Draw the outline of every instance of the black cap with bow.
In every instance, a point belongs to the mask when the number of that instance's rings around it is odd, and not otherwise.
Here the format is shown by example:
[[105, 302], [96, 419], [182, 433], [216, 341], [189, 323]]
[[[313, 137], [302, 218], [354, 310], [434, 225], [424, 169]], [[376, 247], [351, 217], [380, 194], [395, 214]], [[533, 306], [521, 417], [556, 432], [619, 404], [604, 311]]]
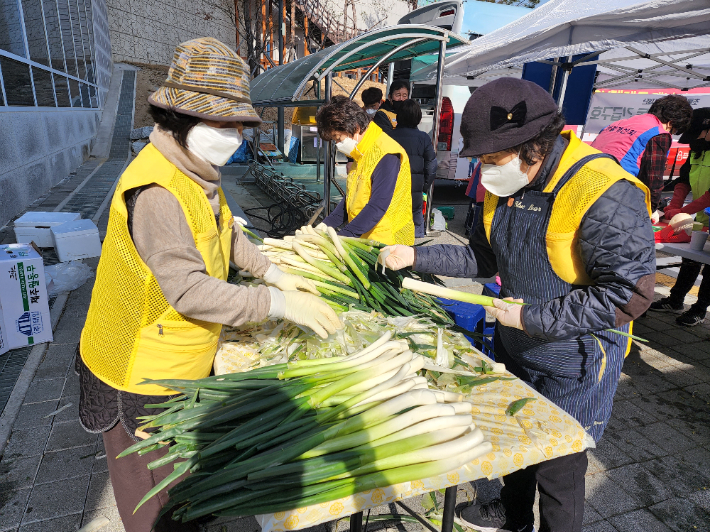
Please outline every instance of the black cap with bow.
[[549, 94], [539, 86], [531, 82], [513, 78], [499, 78], [479, 88], [472, 94], [463, 111], [460, 129], [464, 144], [459, 156], [476, 156], [493, 153], [511, 148], [532, 139], [545, 127], [551, 123], [558, 110], [557, 105]]

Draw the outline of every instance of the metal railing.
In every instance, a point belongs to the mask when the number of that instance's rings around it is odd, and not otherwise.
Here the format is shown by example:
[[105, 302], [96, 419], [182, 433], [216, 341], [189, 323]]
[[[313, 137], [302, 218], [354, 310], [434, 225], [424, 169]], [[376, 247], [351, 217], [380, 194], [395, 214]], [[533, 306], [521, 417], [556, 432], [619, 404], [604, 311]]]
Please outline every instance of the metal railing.
[[322, 203], [322, 199], [319, 193], [307, 190], [303, 185], [286, 176], [274, 170], [255, 162], [250, 162], [248, 173], [252, 175], [258, 187], [274, 201], [290, 210], [300, 211], [307, 220], [313, 217], [320, 208]]

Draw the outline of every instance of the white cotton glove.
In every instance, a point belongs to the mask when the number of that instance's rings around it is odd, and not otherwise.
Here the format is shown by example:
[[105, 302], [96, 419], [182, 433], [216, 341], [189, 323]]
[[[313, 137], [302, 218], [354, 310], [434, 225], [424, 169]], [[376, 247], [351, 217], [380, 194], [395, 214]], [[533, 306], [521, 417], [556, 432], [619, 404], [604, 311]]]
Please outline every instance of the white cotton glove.
[[300, 290], [312, 293], [318, 297], [319, 293], [314, 283], [310, 280], [298, 275], [286, 273], [279, 269], [275, 264], [271, 264], [269, 268], [263, 277], [264, 282], [268, 285], [273, 286], [282, 291], [295, 291]]
[[272, 318], [282, 318], [310, 328], [322, 338], [326, 338], [337, 330], [344, 327], [331, 307], [326, 304], [323, 300], [310, 294], [297, 291], [288, 291], [282, 292], [274, 287], [269, 288], [271, 295], [271, 305], [268, 316]]
[[382, 264], [386, 267], [392, 270], [400, 270], [400, 269], [413, 266], [414, 262], [414, 248], [409, 246], [401, 245], [395, 245], [393, 246], [387, 246], [381, 249], [378, 258], [378, 263]]
[[651, 216], [651, 220], [653, 225], [658, 224], [658, 223], [663, 214], [663, 212], [656, 210]]
[[246, 227], [248, 224], [246, 220], [242, 218], [237, 216], [233, 216], [234, 222], [234, 223], [243, 227]]
[[494, 307], [484, 306], [484, 309], [489, 313], [501, 324], [505, 326], [523, 330], [522, 319], [522, 310], [524, 306], [508, 302], [511, 301], [522, 303], [523, 299], [518, 299], [506, 298], [505, 300], [497, 299], [493, 299]]

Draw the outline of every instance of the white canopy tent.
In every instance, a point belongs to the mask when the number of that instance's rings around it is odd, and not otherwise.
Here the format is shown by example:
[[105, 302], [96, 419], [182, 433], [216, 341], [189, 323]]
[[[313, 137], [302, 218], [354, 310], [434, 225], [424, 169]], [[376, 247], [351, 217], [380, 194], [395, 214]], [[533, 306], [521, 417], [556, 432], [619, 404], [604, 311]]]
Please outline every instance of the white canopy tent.
[[[598, 74], [594, 88], [651, 88], [655, 87], [685, 89], [710, 86], [710, 35], [705, 36], [664, 41], [656, 43], [634, 44], [610, 50], [601, 54], [596, 61], [589, 61], [585, 64], [597, 62]], [[710, 34], [710, 22], [707, 30]]]
[[[596, 0], [592, 2], [581, 2], [577, 0], [552, 0], [517, 20], [476, 40], [459, 52], [447, 58], [444, 74], [445, 83], [454, 84], [480, 85], [479, 77], [488, 77], [490, 71], [502, 71], [536, 61], [546, 62], [551, 58], [564, 58], [552, 62], [568, 73], [571, 67], [597, 63], [599, 73], [594, 88], [643, 88], [657, 87], [685, 89], [710, 86], [710, 0], [657, 0], [642, 2], [635, 0]], [[423, 82], [434, 79], [436, 72], [434, 66], [421, 69], [412, 81]], [[571, 58], [580, 54], [589, 54], [571, 64]]]

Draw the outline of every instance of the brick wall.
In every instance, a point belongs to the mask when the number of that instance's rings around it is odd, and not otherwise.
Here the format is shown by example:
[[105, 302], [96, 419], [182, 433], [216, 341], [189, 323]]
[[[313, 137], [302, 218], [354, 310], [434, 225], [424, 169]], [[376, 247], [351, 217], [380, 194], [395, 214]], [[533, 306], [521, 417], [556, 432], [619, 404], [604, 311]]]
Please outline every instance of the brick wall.
[[210, 36], [218, 39], [231, 47], [235, 46], [235, 30], [232, 16], [234, 3], [230, 0], [106, 0], [113, 60], [117, 62], [133, 62], [166, 65], [170, 63], [176, 44], [198, 37]]

